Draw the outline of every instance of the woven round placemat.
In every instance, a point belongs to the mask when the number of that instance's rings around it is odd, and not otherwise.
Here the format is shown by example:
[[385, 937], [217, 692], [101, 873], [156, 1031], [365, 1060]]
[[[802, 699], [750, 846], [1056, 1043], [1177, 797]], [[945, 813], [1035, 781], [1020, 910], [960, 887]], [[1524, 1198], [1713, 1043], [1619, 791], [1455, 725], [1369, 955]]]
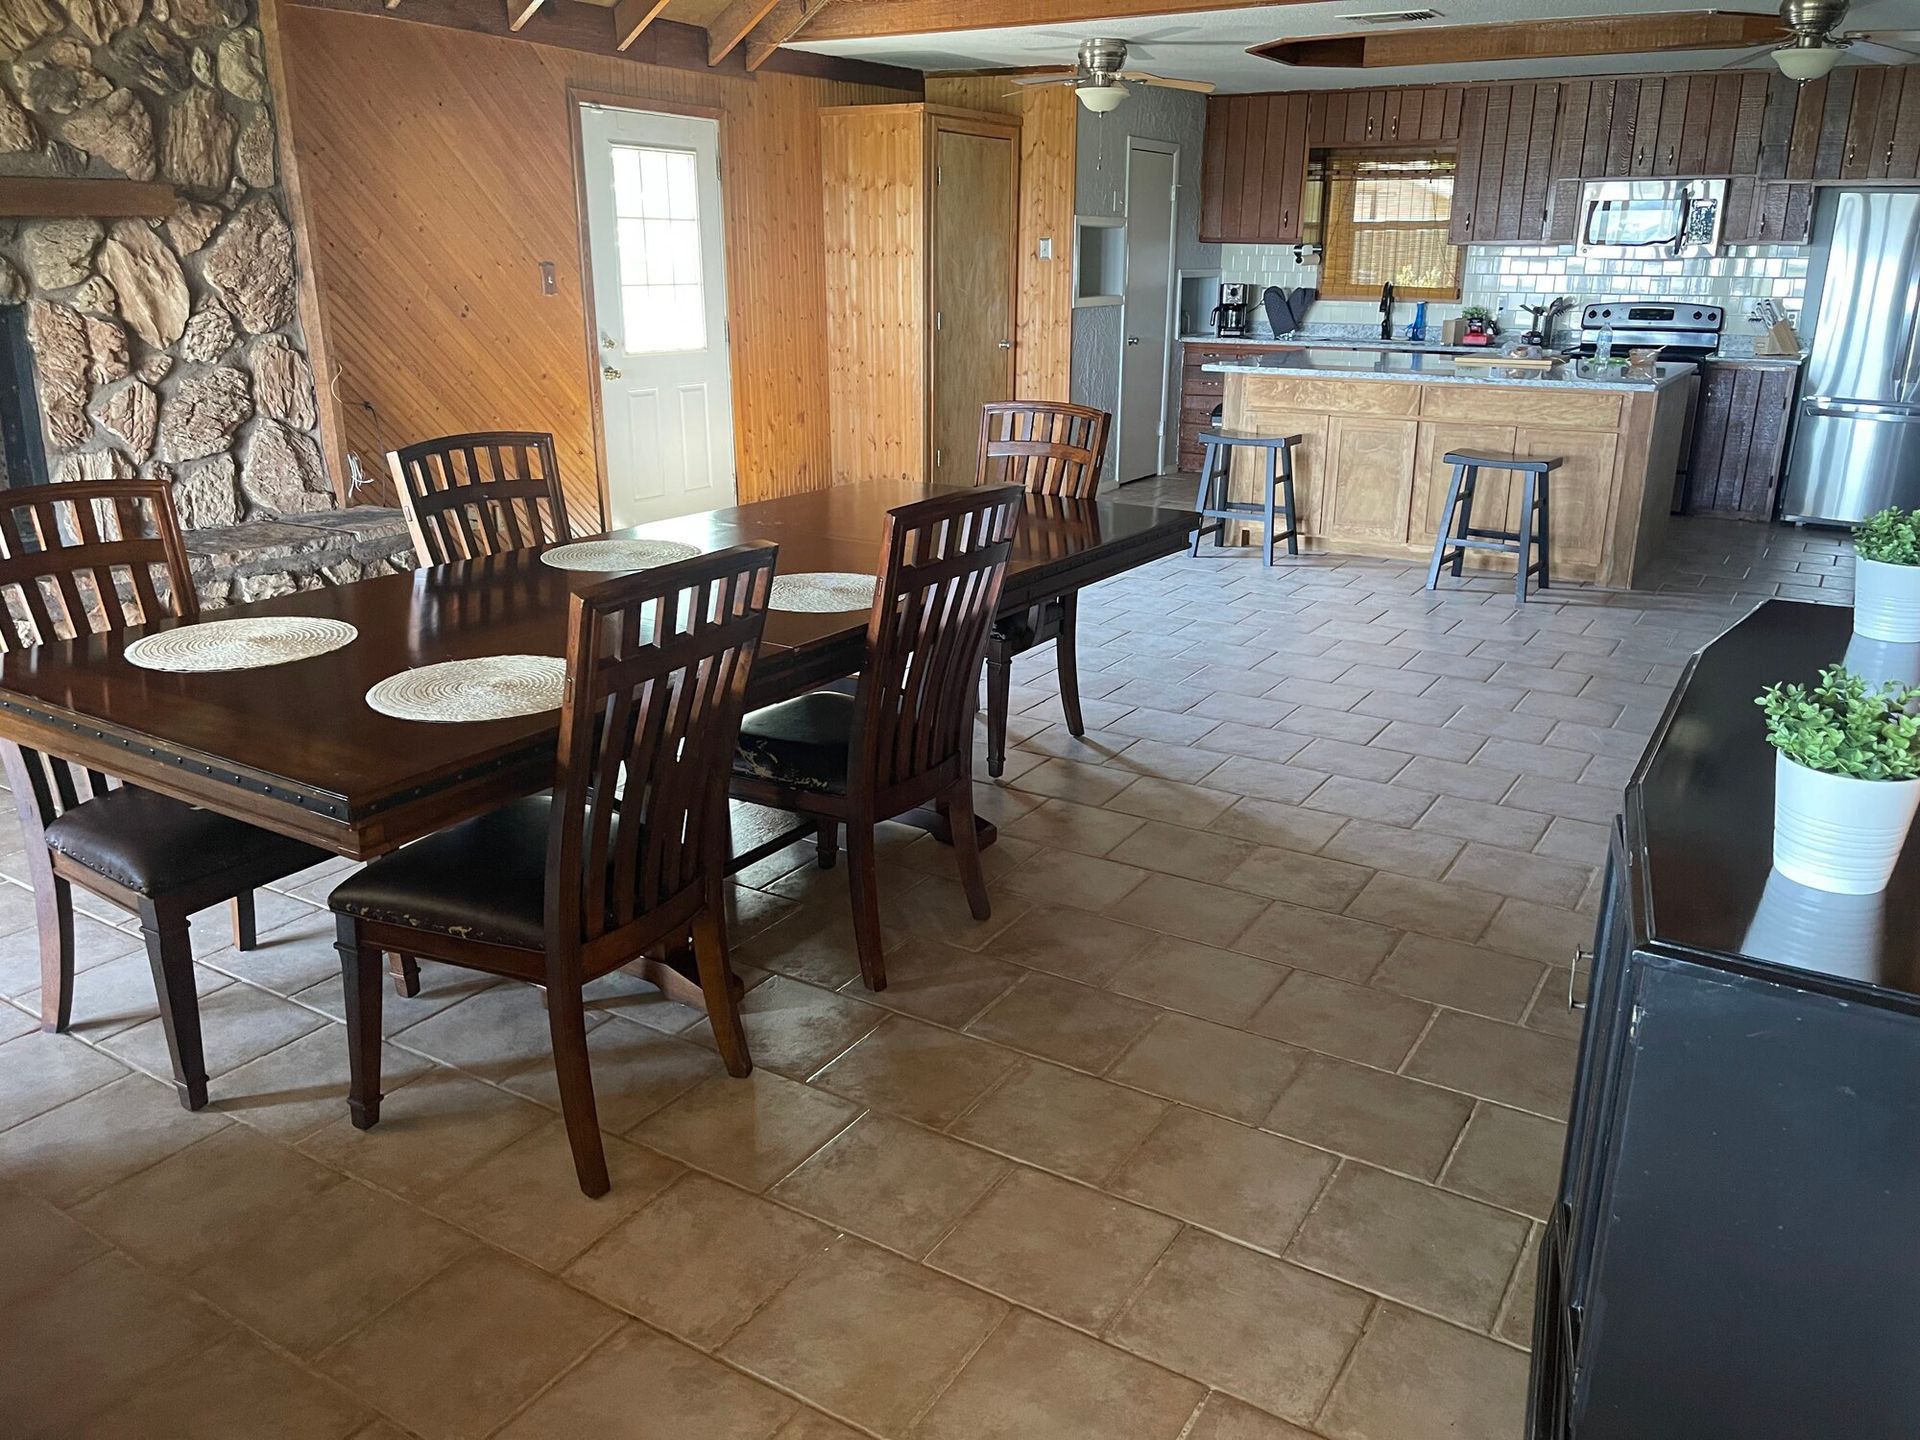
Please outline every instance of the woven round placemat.
[[878, 582], [874, 575], [842, 572], [815, 572], [777, 575], [771, 585], [769, 604], [771, 610], [807, 613], [829, 613], [869, 610], [873, 603]]
[[244, 670], [278, 665], [327, 653], [351, 643], [359, 634], [353, 625], [333, 619], [305, 617], [261, 617], [199, 622], [136, 638], [123, 651], [130, 664], [157, 671], [200, 673]]
[[504, 655], [443, 662], [404, 671], [380, 681], [366, 692], [366, 701], [375, 711], [404, 720], [454, 723], [493, 720], [540, 713], [560, 707], [563, 699], [566, 665], [562, 659], [547, 656]]
[[542, 552], [542, 562], [556, 568], [575, 571], [618, 572], [645, 569], [692, 557], [701, 553], [697, 547], [681, 542], [652, 539], [628, 539], [624, 540], [596, 540], [570, 543]]

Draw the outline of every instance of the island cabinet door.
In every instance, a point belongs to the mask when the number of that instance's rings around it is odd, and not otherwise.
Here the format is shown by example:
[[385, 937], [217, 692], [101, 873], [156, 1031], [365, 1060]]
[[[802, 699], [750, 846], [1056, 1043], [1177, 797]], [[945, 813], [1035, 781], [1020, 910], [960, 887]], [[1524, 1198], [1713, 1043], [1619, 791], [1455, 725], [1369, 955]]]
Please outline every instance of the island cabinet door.
[[[1443, 456], [1454, 451], [1513, 454], [1516, 441], [1515, 426], [1464, 422], [1423, 422], [1419, 425], [1413, 494], [1411, 498], [1408, 543], [1417, 546], [1429, 546], [1443, 524], [1451, 470]], [[1518, 493], [1505, 472], [1483, 472], [1476, 488], [1474, 519], [1476, 528], [1511, 528], [1518, 511]], [[1469, 556], [1469, 564], [1490, 564], [1479, 556]]]
[[1549, 537], [1551, 571], [1571, 580], [1596, 579], [1607, 548], [1609, 526], [1614, 510], [1613, 494], [1618, 436], [1603, 432], [1523, 426], [1516, 433], [1515, 453], [1537, 458], [1559, 457], [1563, 464], [1550, 475]]
[[[1263, 408], [1249, 408], [1237, 419], [1232, 413], [1227, 416], [1228, 424], [1262, 434], [1298, 434], [1303, 438], [1292, 450], [1295, 481], [1295, 500], [1300, 512], [1295, 523], [1304, 536], [1326, 535], [1324, 505], [1328, 426], [1327, 415]], [[1264, 504], [1265, 495], [1265, 455], [1256, 452], [1243, 451], [1234, 457], [1231, 489], [1234, 500]]]
[[1418, 421], [1355, 415], [1333, 415], [1328, 422], [1324, 476], [1318, 496], [1324, 522], [1315, 533], [1333, 539], [1401, 545], [1407, 542], [1418, 445]]

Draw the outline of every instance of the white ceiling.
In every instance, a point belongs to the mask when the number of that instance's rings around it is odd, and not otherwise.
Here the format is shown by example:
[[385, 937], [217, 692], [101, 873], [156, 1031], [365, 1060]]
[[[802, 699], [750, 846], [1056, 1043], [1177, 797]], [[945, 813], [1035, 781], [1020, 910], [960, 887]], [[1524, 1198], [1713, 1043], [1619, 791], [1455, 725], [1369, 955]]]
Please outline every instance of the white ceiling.
[[[1375, 26], [1342, 19], [1342, 15], [1418, 7], [1418, 0], [1396, 6], [1391, 0], [1318, 0], [1308, 3], [1091, 22], [1067, 28], [1051, 25], [819, 42], [795, 41], [798, 48], [931, 70], [959, 70], [1071, 63], [1079, 39], [1110, 35], [1130, 42], [1129, 65], [1174, 78], [1209, 81], [1225, 92], [1348, 88], [1365, 85], [1717, 68], [1741, 52], [1724, 50], [1568, 58], [1367, 70], [1284, 66], [1247, 53], [1248, 47], [1281, 39], [1516, 21], [1669, 12], [1709, 8], [1695, 0], [1426, 0], [1443, 18], [1411, 26]], [[1850, 30], [1920, 28], [1920, 0], [1859, 0], [1844, 27]], [[1731, 13], [1778, 14], [1777, 0], [1734, 0], [1710, 8]], [[1901, 42], [1903, 48], [1920, 50], [1920, 44]]]

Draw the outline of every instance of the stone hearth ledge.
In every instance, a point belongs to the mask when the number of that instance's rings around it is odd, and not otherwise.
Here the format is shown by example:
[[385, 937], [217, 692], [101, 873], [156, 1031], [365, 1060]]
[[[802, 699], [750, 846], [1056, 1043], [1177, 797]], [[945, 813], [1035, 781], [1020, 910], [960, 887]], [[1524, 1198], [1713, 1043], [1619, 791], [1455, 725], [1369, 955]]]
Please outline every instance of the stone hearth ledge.
[[191, 531], [184, 536], [190, 567], [202, 608], [211, 609], [414, 569], [417, 563], [402, 512], [393, 508], [363, 506]]

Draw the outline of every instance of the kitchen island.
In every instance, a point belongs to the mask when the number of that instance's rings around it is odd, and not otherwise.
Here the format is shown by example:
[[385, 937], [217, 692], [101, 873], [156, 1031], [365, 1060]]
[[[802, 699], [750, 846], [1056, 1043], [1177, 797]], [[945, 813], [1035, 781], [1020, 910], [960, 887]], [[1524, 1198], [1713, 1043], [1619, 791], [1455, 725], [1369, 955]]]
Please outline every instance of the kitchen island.
[[[1691, 390], [1691, 364], [1660, 364], [1648, 378], [1582, 374], [1570, 364], [1548, 372], [1457, 364], [1451, 355], [1304, 348], [1224, 357], [1204, 367], [1224, 378], [1223, 427], [1234, 432], [1302, 435], [1294, 454], [1300, 533], [1311, 550], [1425, 558], [1442, 521], [1449, 474], [1443, 455], [1460, 450], [1562, 458], [1552, 477], [1551, 533], [1553, 578], [1629, 589], [1657, 552], [1668, 516]], [[1521, 488], [1503, 472], [1482, 473], [1475, 509], [1476, 526], [1517, 528]], [[1256, 500], [1259, 482], [1253, 456], [1235, 457], [1233, 499]], [[1466, 563], [1511, 572], [1511, 558], [1474, 556]]]

